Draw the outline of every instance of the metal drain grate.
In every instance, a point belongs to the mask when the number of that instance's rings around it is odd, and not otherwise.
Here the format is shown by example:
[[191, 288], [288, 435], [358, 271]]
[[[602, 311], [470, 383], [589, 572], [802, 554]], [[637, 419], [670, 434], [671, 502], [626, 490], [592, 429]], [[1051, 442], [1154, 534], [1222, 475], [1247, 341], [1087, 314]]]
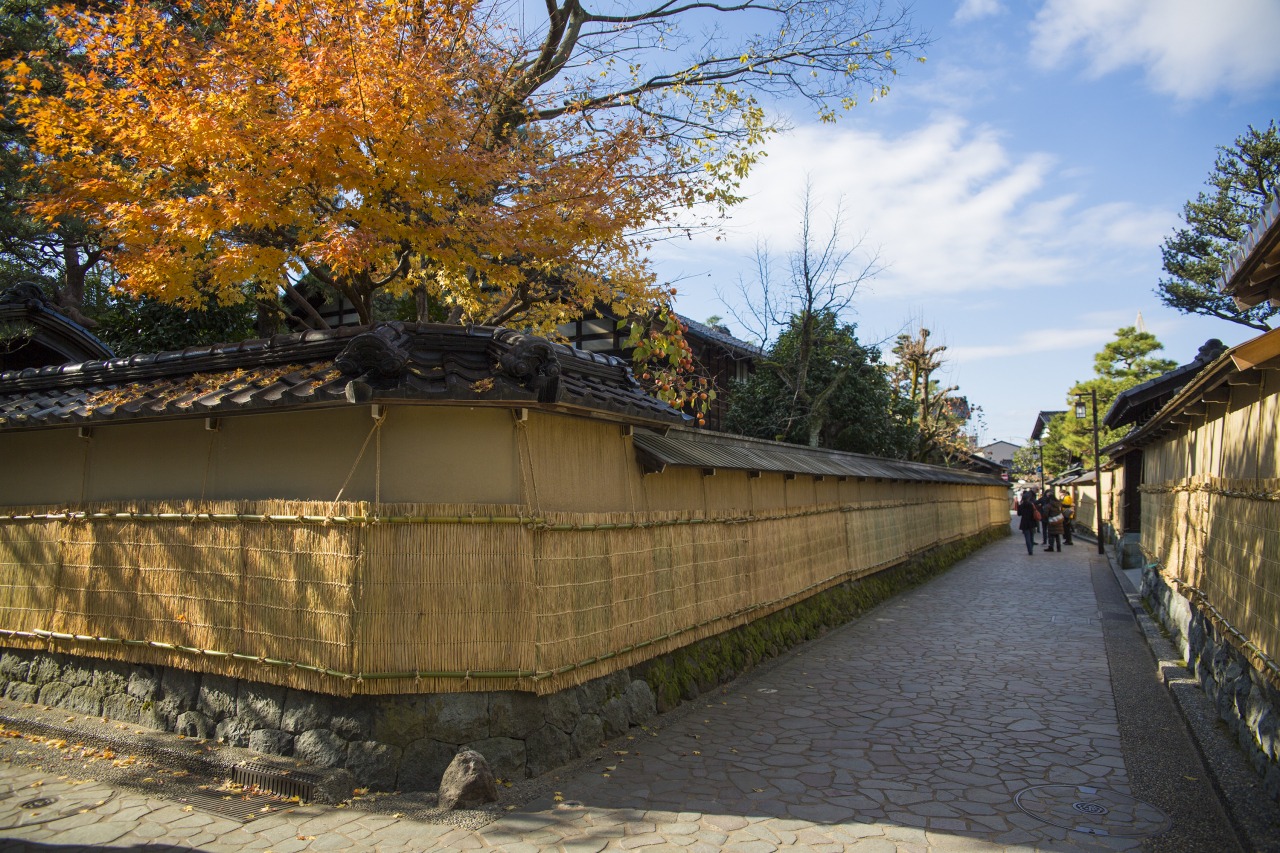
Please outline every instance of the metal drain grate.
[[266, 794], [230, 794], [215, 792], [193, 792], [180, 798], [180, 801], [194, 807], [242, 822], [247, 823], [266, 816], [290, 811], [297, 807], [297, 803]]
[[300, 802], [310, 802], [314, 797], [316, 788], [322, 781], [320, 777], [303, 771], [293, 771], [276, 767], [260, 762], [247, 762], [233, 768], [232, 781], [237, 784], [250, 789], [269, 792], [283, 798], [297, 797]]
[[1118, 792], [1086, 786], [1062, 785], [1047, 785], [1024, 789], [1016, 795], [1015, 802], [1023, 812], [1046, 823], [1073, 831], [1095, 835], [1132, 838], [1154, 836], [1166, 832], [1172, 825], [1171, 818], [1157, 807]]

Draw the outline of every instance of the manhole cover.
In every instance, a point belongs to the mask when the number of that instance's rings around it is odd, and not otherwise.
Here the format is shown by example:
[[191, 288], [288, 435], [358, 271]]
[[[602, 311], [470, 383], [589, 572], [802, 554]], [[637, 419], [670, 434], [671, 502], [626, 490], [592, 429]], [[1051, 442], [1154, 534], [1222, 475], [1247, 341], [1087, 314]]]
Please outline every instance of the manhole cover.
[[113, 798], [115, 794], [98, 786], [88, 785], [75, 786], [67, 782], [50, 781], [34, 785], [16, 786], [0, 782], [0, 831], [41, 824], [79, 813], [84, 813], [101, 806]]
[[1154, 806], [1115, 791], [1085, 786], [1059, 785], [1047, 785], [1028, 788], [1016, 794], [1015, 801], [1022, 811], [1046, 823], [1078, 832], [1101, 836], [1142, 837], [1160, 835], [1171, 827], [1171, 818]]

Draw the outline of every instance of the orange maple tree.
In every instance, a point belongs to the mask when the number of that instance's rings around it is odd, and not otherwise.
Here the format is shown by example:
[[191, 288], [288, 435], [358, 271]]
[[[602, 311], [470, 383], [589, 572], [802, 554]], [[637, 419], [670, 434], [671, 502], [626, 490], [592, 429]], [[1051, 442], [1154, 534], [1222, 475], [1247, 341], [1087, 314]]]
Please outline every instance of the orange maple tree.
[[305, 0], [291, 3], [215, 3], [192, 9], [181, 23], [151, 5], [129, 1], [111, 12], [58, 8], [59, 37], [81, 50], [85, 63], [63, 69], [63, 91], [45, 96], [27, 61], [10, 67], [10, 83], [21, 93], [20, 112], [43, 156], [37, 167], [51, 190], [31, 205], [42, 216], [76, 215], [108, 236], [109, 257], [133, 292], [188, 303], [215, 293], [223, 302], [241, 298], [247, 281], [272, 291], [310, 273], [351, 300], [368, 323], [373, 293], [423, 289], [462, 321], [516, 323], [544, 330], [572, 315], [572, 306], [602, 302], [630, 308], [662, 297], [643, 268], [638, 230], [664, 217], [677, 182], [646, 152], [652, 127], [635, 115], [571, 116], [518, 128], [493, 123], [493, 112], [512, 64], [470, 1]]
[[[724, 210], [773, 127], [750, 91], [800, 91], [831, 119], [831, 102], [852, 105], [851, 88], [869, 83], [882, 95], [898, 50], [906, 56], [919, 42], [897, 18], [861, 17], [856, 0], [671, 4], [614, 15], [592, 12], [578, 0], [548, 0], [544, 27], [515, 27], [508, 7], [490, 0], [183, 0], [166, 5], [123, 0], [106, 6], [54, 6], [55, 34], [77, 61], [60, 65], [57, 91], [40, 86], [49, 69], [39, 52], [6, 64], [6, 81], [37, 156], [30, 165], [45, 189], [29, 210], [48, 221], [71, 216], [92, 228], [128, 291], [182, 304], [283, 293], [305, 309], [294, 287], [307, 274], [348, 298], [369, 323], [375, 293], [416, 294], [457, 322], [515, 325], [543, 333], [604, 305], [617, 316], [658, 318], [632, 327], [633, 343], [668, 374], [686, 372], [690, 359], [666, 289], [656, 285], [645, 256], [651, 238], [681, 229], [678, 213], [700, 203]], [[664, 42], [681, 16], [739, 14], [746, 10], [773, 18], [772, 34], [752, 33], [742, 46], [708, 38], [704, 52], [668, 49]], [[667, 376], [657, 387], [670, 400], [705, 393]], [[651, 66], [674, 55], [670, 69]]]

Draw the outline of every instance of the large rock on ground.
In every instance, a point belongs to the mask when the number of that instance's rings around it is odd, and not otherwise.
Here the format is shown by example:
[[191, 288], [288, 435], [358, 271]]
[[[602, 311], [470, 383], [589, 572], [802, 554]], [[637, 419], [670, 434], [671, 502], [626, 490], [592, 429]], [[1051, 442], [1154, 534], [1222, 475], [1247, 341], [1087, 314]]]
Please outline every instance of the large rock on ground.
[[497, 800], [497, 790], [494, 776], [484, 757], [474, 750], [464, 749], [457, 754], [444, 773], [439, 790], [438, 802], [441, 807], [449, 810], [474, 808]]

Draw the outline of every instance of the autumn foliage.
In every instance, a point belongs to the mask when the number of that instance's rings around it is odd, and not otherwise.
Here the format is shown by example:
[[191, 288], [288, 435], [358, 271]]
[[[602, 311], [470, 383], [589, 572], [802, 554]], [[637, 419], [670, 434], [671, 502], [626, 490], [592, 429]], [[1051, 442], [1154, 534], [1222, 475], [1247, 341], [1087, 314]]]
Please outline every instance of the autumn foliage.
[[61, 92], [46, 95], [32, 69], [39, 56], [10, 66], [10, 84], [20, 93], [19, 111], [43, 157], [38, 166], [51, 191], [31, 208], [47, 220], [70, 215], [91, 223], [104, 236], [110, 258], [133, 292], [181, 302], [216, 294], [224, 301], [240, 298], [247, 282], [270, 292], [307, 271], [344, 294], [367, 315], [372, 294], [382, 288], [396, 295], [420, 289], [462, 322], [514, 323], [546, 330], [598, 301], [627, 310], [662, 299], [642, 266], [640, 228], [666, 218], [673, 197], [683, 192], [640, 116], [564, 114], [554, 121], [514, 125], [509, 104], [501, 103], [513, 66], [501, 32], [478, 15], [473, 0], [296, 0], [292, 2], [217, 2], [183, 9], [183, 18], [131, 0], [106, 13], [67, 6], [56, 9], [59, 37], [82, 53], [84, 62], [63, 69]]
[[[115, 0], [107, 4], [57, 5], [50, 11], [57, 57], [37, 50], [3, 64], [8, 110], [20, 123], [30, 150], [31, 201], [24, 209], [52, 231], [71, 222], [132, 294], [189, 306], [213, 298], [223, 304], [249, 298], [315, 315], [294, 287], [307, 276], [347, 298], [370, 323], [375, 294], [415, 295], [419, 319], [515, 326], [543, 333], [599, 307], [632, 321], [631, 341], [652, 367], [654, 391], [676, 403], [708, 399], [710, 391], [685, 379], [692, 364], [666, 288], [657, 287], [645, 259], [649, 240], [682, 231], [695, 204], [723, 213], [773, 127], [753, 94], [801, 94], [828, 120], [863, 87], [883, 95], [901, 57], [910, 57], [921, 43], [902, 13], [886, 16], [876, 0], [668, 4], [602, 12], [579, 0], [547, 0], [545, 22], [523, 28], [524, 7], [487, 0]], [[758, 27], [719, 29], [715, 19], [748, 14]], [[712, 26], [702, 38], [679, 34], [684, 19]]]

